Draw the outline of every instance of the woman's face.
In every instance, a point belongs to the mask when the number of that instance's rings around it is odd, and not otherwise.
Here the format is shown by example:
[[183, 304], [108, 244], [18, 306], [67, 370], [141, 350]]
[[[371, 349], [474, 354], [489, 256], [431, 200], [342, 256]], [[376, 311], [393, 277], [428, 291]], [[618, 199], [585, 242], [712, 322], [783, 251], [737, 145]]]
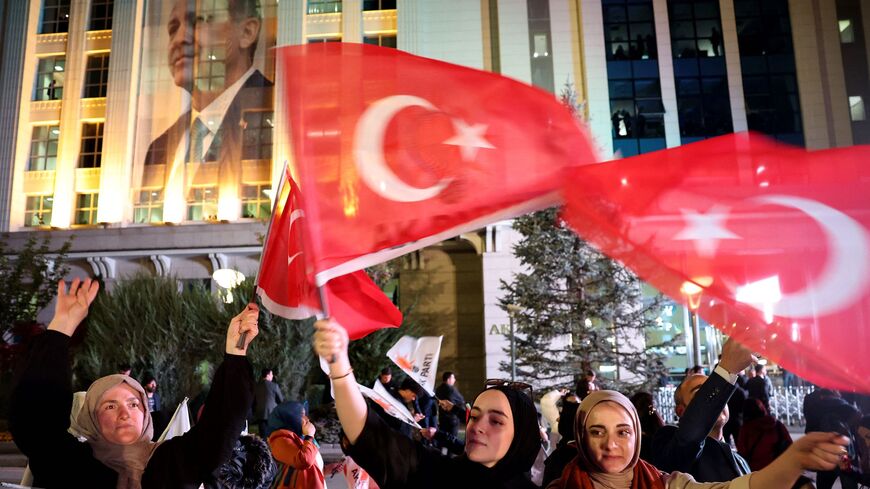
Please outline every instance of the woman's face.
[[634, 430], [633, 422], [628, 412], [618, 404], [611, 402], [602, 402], [593, 408], [586, 419], [585, 434], [585, 444], [589, 458], [604, 472], [613, 474], [621, 472], [627, 468], [634, 455], [637, 435]]
[[498, 390], [492, 389], [484, 392], [477, 398], [471, 410], [466, 430], [466, 446], [465, 450], [469, 460], [491, 467], [504, 457], [510, 447], [514, 434], [513, 416], [507, 397]]
[[97, 415], [100, 431], [104, 439], [110, 442], [122, 445], [132, 444], [139, 438], [143, 431], [145, 412], [140, 400], [138, 392], [126, 383], [121, 383], [105, 392], [97, 407]]

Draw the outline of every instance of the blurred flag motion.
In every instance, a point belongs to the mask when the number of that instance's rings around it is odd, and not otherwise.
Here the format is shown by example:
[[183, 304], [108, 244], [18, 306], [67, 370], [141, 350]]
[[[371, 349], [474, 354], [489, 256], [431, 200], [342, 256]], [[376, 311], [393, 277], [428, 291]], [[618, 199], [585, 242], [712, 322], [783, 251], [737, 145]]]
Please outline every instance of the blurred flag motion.
[[646, 281], [674, 299], [683, 301], [718, 329], [802, 377], [825, 387], [870, 392], [870, 193], [870, 175], [865, 167], [870, 158], [870, 147], [861, 146], [810, 152], [775, 142], [760, 135], [740, 133], [609, 163], [575, 169], [566, 187], [563, 218], [583, 237], [608, 255], [624, 263]]

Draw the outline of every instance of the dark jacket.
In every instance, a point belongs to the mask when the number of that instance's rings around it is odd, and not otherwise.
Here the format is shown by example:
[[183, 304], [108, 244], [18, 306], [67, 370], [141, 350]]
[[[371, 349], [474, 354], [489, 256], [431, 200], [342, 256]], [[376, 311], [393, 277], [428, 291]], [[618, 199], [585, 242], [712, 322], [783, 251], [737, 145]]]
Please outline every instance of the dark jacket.
[[[72, 395], [69, 349], [70, 337], [58, 332], [47, 331], [36, 338], [13, 387], [9, 416], [10, 431], [17, 446], [28, 458], [34, 477], [34, 486], [48, 489], [62, 488], [115, 489], [118, 474], [94, 458], [90, 444], [80, 442], [68, 432]], [[142, 477], [142, 488], [196, 488], [231, 455], [253, 396], [253, 371], [246, 357], [227, 354], [217, 371], [200, 422], [185, 434], [162, 443], [154, 452]]]
[[749, 472], [748, 464], [727, 444], [708, 436], [721, 412], [725, 407], [735, 387], [719, 375], [715, 373], [708, 378], [697, 392], [681, 418], [678, 426], [665, 426], [658, 430], [653, 439], [653, 449], [652, 462], [658, 468], [666, 472], [678, 471], [688, 473], [699, 482], [718, 482], [729, 481]]
[[459, 426], [465, 423], [466, 408], [464, 398], [458, 390], [453, 386], [443, 383], [436, 388], [435, 392], [437, 399], [450, 401], [454, 406], [449, 412], [439, 408], [439, 429], [456, 436]]
[[252, 418], [254, 422], [257, 422], [268, 419], [271, 412], [276, 406], [284, 401], [283, 395], [279, 385], [274, 382], [261, 379], [255, 387], [254, 392], [253, 414]]
[[757, 376], [748, 380], [746, 385], [747, 395], [748, 398], [753, 398], [761, 400], [764, 404], [766, 408], [769, 407], [769, 401], [772, 394], [772, 383], [768, 377]]
[[532, 489], [537, 487], [527, 478], [520, 474], [508, 480], [501, 480], [494, 476], [493, 471], [479, 464], [469, 461], [464, 457], [453, 458], [434, 451], [387, 427], [381, 418], [369, 409], [364, 427], [355, 444], [350, 445], [345, 437], [342, 441], [342, 449], [376, 481], [381, 489], [415, 488], [422, 489], [453, 487], [469, 487], [493, 489], [503, 488], [516, 489]]

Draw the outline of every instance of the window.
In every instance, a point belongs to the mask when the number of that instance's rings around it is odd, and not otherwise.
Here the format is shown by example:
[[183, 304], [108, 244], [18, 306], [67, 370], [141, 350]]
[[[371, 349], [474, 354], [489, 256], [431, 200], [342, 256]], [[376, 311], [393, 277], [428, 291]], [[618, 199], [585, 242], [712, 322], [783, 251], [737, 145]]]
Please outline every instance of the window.
[[76, 206], [74, 224], [79, 225], [92, 225], [96, 224], [97, 210], [99, 197], [98, 193], [83, 193], [77, 194], [76, 201]]
[[852, 22], [849, 18], [845, 20], [839, 20], [838, 24], [839, 28], [840, 38], [841, 43], [846, 44], [855, 42], [854, 27]]
[[363, 42], [367, 44], [376, 45], [384, 47], [397, 48], [397, 38], [396, 34], [379, 34], [377, 35], [371, 35], [363, 37]]
[[97, 168], [101, 167], [102, 150], [103, 140], [103, 131], [104, 123], [98, 122], [96, 123], [87, 123], [83, 124], [82, 129], [81, 145], [78, 168]]
[[162, 189], [145, 189], [138, 191], [134, 204], [134, 223], [158, 223], [163, 221], [162, 215], [163, 207]]
[[57, 162], [58, 146], [60, 133], [59, 126], [53, 125], [51, 126], [34, 126], [31, 141], [31, 150], [27, 170], [32, 171], [54, 170]]
[[733, 128], [725, 61], [725, 52], [718, 1], [712, 0], [699, 1], [669, 0], [668, 4], [674, 60], [674, 68], [681, 139], [683, 144], [732, 132]]
[[109, 53], [103, 53], [88, 56], [85, 74], [83, 94], [83, 98], [95, 98], [106, 97], [107, 90], [109, 62]]
[[271, 201], [269, 197], [271, 190], [271, 184], [265, 182], [264, 184], [242, 185], [242, 209], [241, 216], [245, 218], [268, 219], [271, 215]]
[[849, 96], [850, 113], [851, 119], [853, 122], [866, 120], [866, 115], [863, 98], [862, 96]]
[[53, 199], [53, 195], [39, 195], [35, 196], [27, 196], [26, 201], [24, 226], [29, 227], [48, 226], [50, 224], [52, 213]]
[[396, 9], [396, 0], [363, 0], [363, 11], [380, 10], [385, 10]]
[[110, 30], [112, 27], [113, 0], [91, 0], [91, 7], [89, 25], [88, 29], [92, 31], [97, 30]]
[[663, 117], [664, 110], [661, 98], [661, 93], [652, 5], [651, 1], [603, 0], [605, 19], [604, 29], [611, 114], [613, 148], [625, 157], [665, 148], [665, 141]]
[[272, 134], [274, 125], [273, 120], [273, 112], [269, 111], [252, 111], [244, 113], [243, 118], [244, 121], [242, 159], [247, 160], [270, 160], [272, 156]]
[[43, 0], [43, 8], [42, 8], [39, 34], [62, 33], [68, 32], [70, 8], [70, 0]]
[[[226, 85], [226, 69], [227, 47], [218, 43], [201, 48], [194, 70], [194, 82], [196, 89], [206, 92], [213, 91], [221, 91]], [[230, 20], [230, 14], [227, 0], [198, 0], [197, 5], [197, 19], [201, 19], [207, 22], [216, 22], [224, 20]], [[197, 30], [196, 36], [206, 35]]]
[[748, 128], [768, 135], [786, 143], [804, 145], [803, 131], [789, 13], [787, 0], [735, 0], [734, 4], [743, 81]]
[[335, 1], [331, 0], [308, 0], [307, 9], [307, 14], [341, 13], [342, 9], [342, 0]]
[[217, 219], [217, 191], [215, 187], [192, 187], [188, 193], [187, 220], [192, 221], [212, 221]]
[[65, 74], [65, 56], [52, 56], [48, 57], [40, 58], [37, 65], [37, 75], [33, 100], [35, 101], [58, 100], [62, 99]]
[[308, 44], [320, 43], [333, 42], [341, 42], [341, 37], [312, 37], [307, 39]]

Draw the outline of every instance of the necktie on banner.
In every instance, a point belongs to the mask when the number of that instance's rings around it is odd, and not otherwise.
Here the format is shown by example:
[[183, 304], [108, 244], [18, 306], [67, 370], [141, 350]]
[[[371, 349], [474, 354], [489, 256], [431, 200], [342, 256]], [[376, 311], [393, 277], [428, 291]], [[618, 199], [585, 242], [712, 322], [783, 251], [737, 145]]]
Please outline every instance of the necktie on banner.
[[388, 351], [386, 355], [409, 376], [416, 382], [425, 389], [430, 396], [436, 397], [434, 392], [441, 347], [443, 336], [414, 338], [410, 336], [402, 336]]
[[559, 203], [558, 193], [566, 168], [596, 161], [590, 138], [571, 113], [552, 94], [498, 75], [408, 54], [398, 50], [353, 43], [327, 43], [278, 48], [278, 59], [285, 67], [285, 101], [292, 129], [292, 141], [310, 234], [316, 283], [387, 260], [496, 221]]
[[[306, 217], [299, 204], [299, 190], [285, 165], [282, 179], [277, 190], [275, 203], [261, 258], [260, 267], [257, 277], [256, 291], [264, 307], [272, 313], [285, 318], [296, 320], [308, 318], [322, 313], [320, 299], [312, 275], [308, 273], [310, 256], [306, 252]], [[331, 314], [338, 322], [346, 328], [351, 339], [357, 339], [384, 327], [398, 327], [402, 321], [402, 314], [362, 270], [350, 274], [336, 277], [323, 286]]]
[[758, 134], [736, 134], [573, 171], [565, 191], [566, 207], [562, 216], [578, 234], [672, 298], [687, 303], [713, 326], [800, 376], [824, 387], [870, 393], [870, 182], [870, 145], [811, 152], [777, 143]]
[[370, 388], [358, 383], [362, 395], [370, 399], [377, 404], [389, 415], [413, 426], [418, 429], [422, 429], [408, 409], [403, 405], [392, 395], [388, 392], [380, 382], [375, 382], [374, 387]]

